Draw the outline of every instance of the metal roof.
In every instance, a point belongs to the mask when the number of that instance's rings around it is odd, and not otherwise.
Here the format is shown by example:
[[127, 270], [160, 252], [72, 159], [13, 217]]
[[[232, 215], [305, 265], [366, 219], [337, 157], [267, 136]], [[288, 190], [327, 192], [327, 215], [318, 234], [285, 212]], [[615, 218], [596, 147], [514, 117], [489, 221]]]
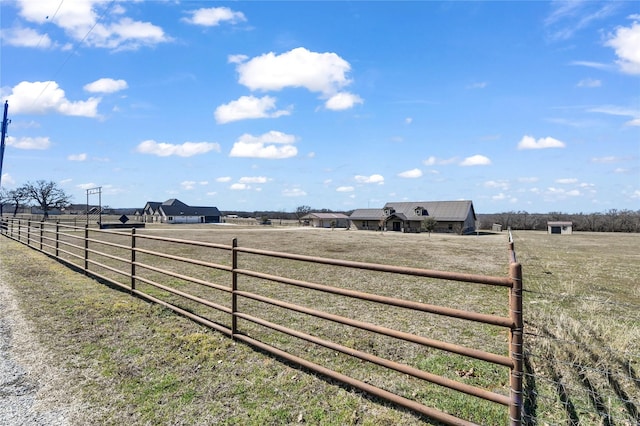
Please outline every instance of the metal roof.
[[352, 220], [380, 220], [385, 217], [384, 213], [382, 209], [358, 209], [353, 211], [349, 217]]

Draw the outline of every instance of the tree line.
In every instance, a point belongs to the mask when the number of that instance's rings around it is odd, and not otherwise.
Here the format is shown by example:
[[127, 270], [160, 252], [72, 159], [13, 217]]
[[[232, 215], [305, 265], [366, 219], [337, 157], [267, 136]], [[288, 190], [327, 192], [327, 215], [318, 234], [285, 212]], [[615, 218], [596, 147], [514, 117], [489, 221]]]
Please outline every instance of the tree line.
[[500, 224], [505, 229], [510, 228], [516, 230], [547, 230], [547, 221], [572, 221], [574, 231], [595, 232], [640, 232], [640, 210], [635, 211], [624, 209], [610, 209], [604, 212], [592, 213], [564, 213], [560, 212], [540, 213], [529, 213], [525, 211], [512, 211], [500, 213], [477, 215], [481, 225], [481, 229], [491, 229], [493, 224]]
[[70, 204], [71, 198], [58, 184], [52, 181], [39, 180], [34, 182], [29, 182], [12, 190], [0, 189], [0, 215], [5, 214], [2, 210], [5, 203], [11, 204], [14, 210], [13, 215], [15, 216], [19, 209], [32, 202], [43, 211], [44, 219], [47, 219], [50, 211], [57, 209], [62, 209]]

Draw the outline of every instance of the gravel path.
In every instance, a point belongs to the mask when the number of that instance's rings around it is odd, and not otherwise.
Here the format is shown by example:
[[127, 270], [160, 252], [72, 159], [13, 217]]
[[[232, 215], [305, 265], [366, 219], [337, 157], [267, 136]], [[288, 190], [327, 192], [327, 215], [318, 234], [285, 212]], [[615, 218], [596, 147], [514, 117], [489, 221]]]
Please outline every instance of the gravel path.
[[11, 288], [6, 285], [7, 277], [0, 268], [0, 426], [46, 425], [51, 426], [69, 425], [69, 405], [63, 393], [53, 389], [52, 385], [59, 381], [56, 370], [49, 365], [47, 355], [38, 344], [28, 325], [22, 316]]

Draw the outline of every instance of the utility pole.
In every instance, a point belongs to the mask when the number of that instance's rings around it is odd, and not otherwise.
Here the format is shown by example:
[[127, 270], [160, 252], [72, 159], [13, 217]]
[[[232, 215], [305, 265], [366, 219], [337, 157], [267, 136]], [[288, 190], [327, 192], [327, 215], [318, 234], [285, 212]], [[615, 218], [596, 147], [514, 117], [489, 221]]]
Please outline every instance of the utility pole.
[[2, 168], [4, 156], [5, 146], [5, 139], [8, 123], [11, 121], [7, 119], [8, 109], [8, 101], [5, 101], [4, 108], [4, 114], [1, 129], [0, 152], [0, 185], [1, 187], [2, 173]]

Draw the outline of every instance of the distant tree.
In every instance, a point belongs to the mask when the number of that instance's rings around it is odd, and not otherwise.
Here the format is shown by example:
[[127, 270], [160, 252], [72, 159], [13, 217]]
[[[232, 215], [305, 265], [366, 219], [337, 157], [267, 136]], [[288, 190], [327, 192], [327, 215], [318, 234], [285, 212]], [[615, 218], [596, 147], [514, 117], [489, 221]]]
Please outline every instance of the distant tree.
[[301, 223], [301, 218], [311, 212], [311, 207], [306, 205], [302, 205], [297, 207], [295, 212], [298, 222]]
[[[25, 189], [21, 187], [11, 190], [4, 190], [0, 191], [0, 205], [7, 201], [11, 202], [14, 206], [14, 210], [13, 215], [15, 217], [21, 205], [29, 198], [24, 190]], [[0, 206], [0, 215], [3, 213]]]
[[4, 203], [8, 201], [9, 201], [8, 192], [8, 191], [3, 188], [0, 188], [0, 216], [2, 216], [3, 212]]
[[431, 217], [427, 217], [422, 221], [421, 226], [422, 230], [428, 232], [430, 237], [431, 232], [434, 230], [437, 224], [437, 220], [435, 218]]
[[54, 209], [60, 209], [68, 206], [71, 200], [71, 196], [66, 194], [58, 185], [58, 184], [52, 181], [39, 180], [34, 183], [30, 182], [21, 187], [21, 190], [25, 191], [27, 197], [36, 203], [41, 208], [44, 213], [44, 220], [48, 219], [50, 211]]

